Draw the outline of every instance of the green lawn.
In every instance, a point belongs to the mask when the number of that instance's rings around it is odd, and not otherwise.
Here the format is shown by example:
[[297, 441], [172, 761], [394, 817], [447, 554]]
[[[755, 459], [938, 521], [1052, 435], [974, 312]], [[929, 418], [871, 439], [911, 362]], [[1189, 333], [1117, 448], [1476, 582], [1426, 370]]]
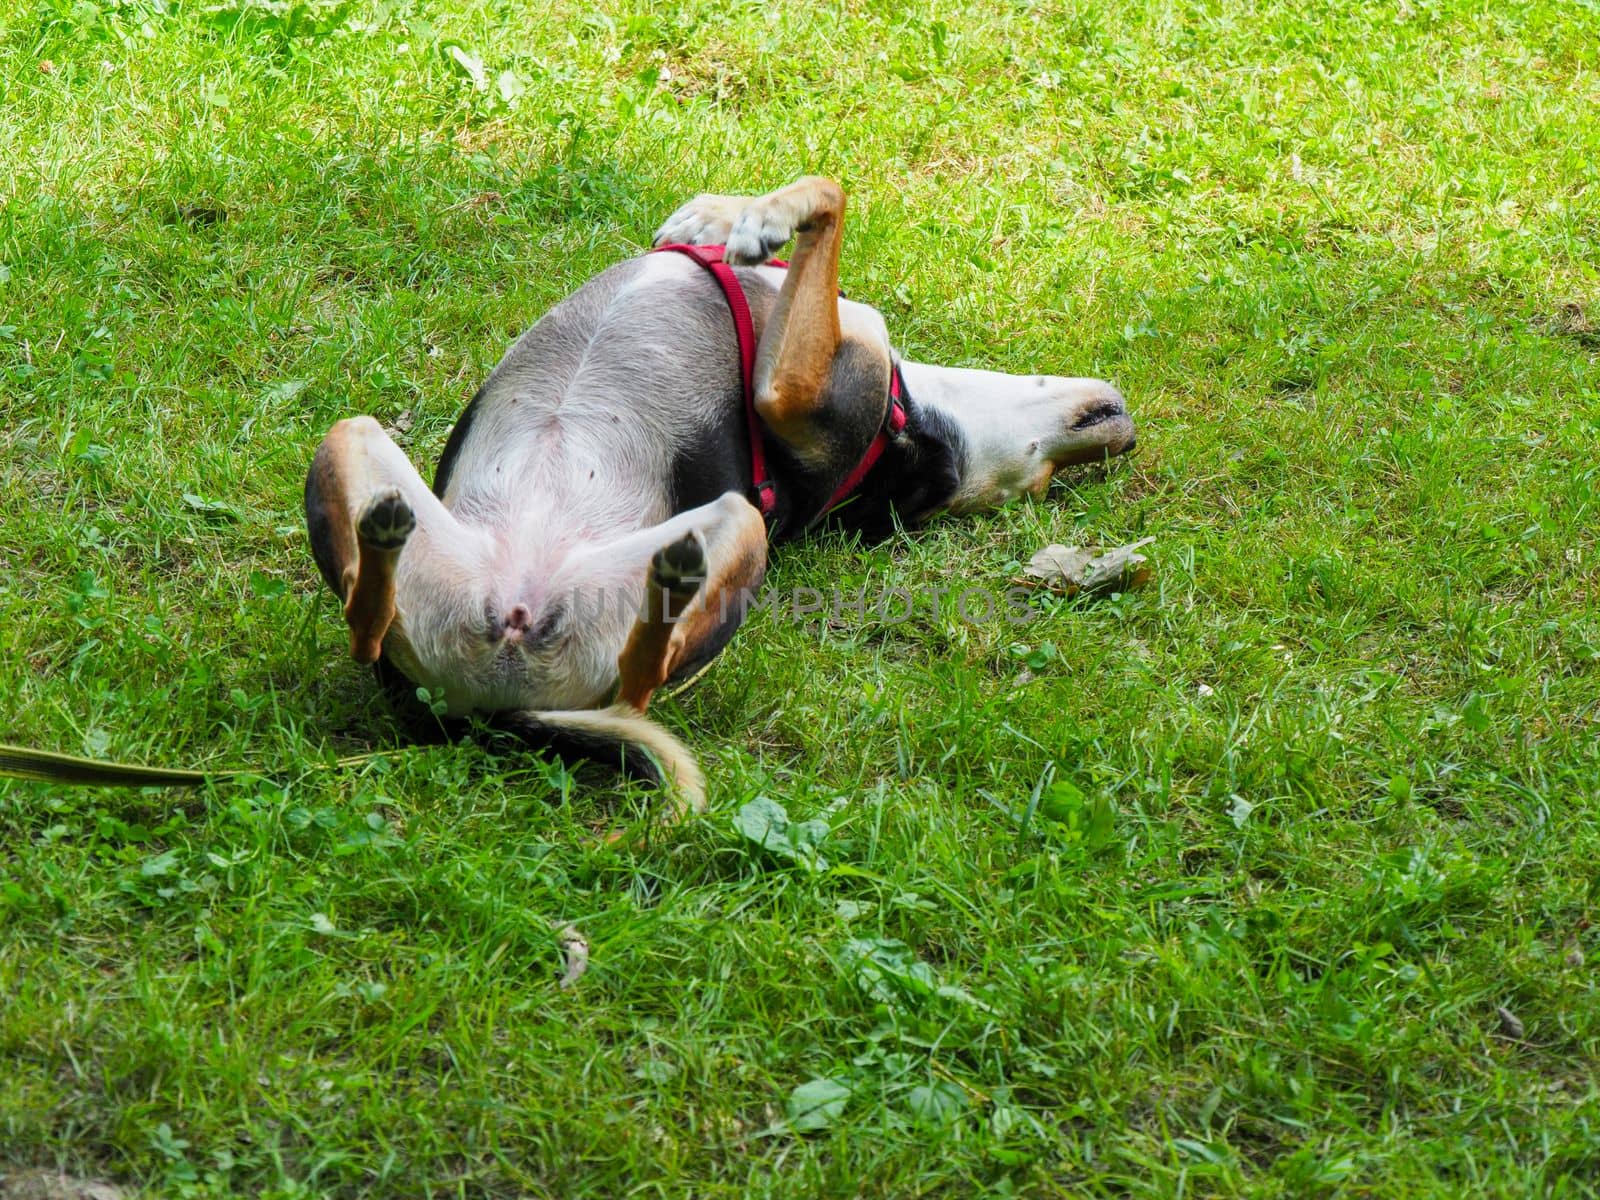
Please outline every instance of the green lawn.
[[[151, 1196], [1594, 1196], [1600, 1189], [1600, 546], [1600, 8], [1594, 0], [1043, 3], [808, 5], [636, 0], [622, 6], [144, 0], [0, 0], [0, 739], [126, 760], [259, 767], [271, 777], [187, 794], [0, 786], [0, 1169], [57, 1166]], [[852, 196], [843, 277], [915, 359], [1114, 378], [1141, 425], [1135, 456], [1063, 479], [1046, 498], [865, 550], [832, 538], [776, 556], [776, 586], [1001, 587], [1040, 544], [1155, 541], [1150, 586], [1101, 603], [1049, 605], [1025, 628], [924, 610], [904, 624], [756, 616], [696, 690], [658, 710], [708, 768], [710, 814], [631, 849], [598, 840], [618, 820], [648, 828], [648, 791], [473, 744], [418, 747], [357, 665], [304, 542], [299, 488], [316, 442], [341, 415], [376, 414], [429, 472], [456, 414], [516, 333], [593, 272], [639, 250], [662, 217], [696, 191], [764, 191], [807, 171], [834, 175]], [[828, 827], [814, 853], [788, 858], [741, 837], [735, 814], [760, 796]], [[557, 930], [573, 922], [591, 942], [589, 975], [563, 992]]]

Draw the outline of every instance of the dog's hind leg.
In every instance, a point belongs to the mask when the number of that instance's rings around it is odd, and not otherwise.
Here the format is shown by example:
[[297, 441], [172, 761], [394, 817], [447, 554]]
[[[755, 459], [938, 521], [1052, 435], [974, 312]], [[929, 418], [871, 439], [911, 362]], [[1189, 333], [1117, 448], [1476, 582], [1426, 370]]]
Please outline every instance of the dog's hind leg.
[[682, 516], [660, 527], [671, 539], [657, 549], [649, 561], [644, 605], [618, 659], [618, 700], [643, 714], [654, 692], [670, 678], [705, 663], [723, 646], [742, 620], [746, 606], [764, 578], [766, 563], [766, 530], [759, 511], [739, 494], [731, 493], [687, 516], [706, 515], [675, 537], [670, 528], [682, 521]]
[[375, 662], [396, 612], [396, 583], [401, 555], [420, 523], [434, 535], [428, 540], [436, 546], [460, 527], [425, 484], [403, 452], [370, 416], [338, 421], [319, 446], [307, 477], [305, 503], [311, 549], [325, 580], [341, 601], [350, 634], [351, 655], [361, 663]]

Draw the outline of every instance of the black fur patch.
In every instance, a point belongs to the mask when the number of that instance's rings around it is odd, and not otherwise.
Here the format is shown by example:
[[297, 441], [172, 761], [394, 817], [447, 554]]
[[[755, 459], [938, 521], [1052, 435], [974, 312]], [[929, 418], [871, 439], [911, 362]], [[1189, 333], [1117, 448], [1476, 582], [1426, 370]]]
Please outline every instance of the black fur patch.
[[307, 476], [304, 494], [304, 504], [310, 548], [321, 575], [340, 602], [344, 601], [342, 578], [342, 564], [338, 562], [333, 542], [331, 517], [316, 480], [320, 464], [314, 459]]
[[840, 342], [829, 370], [827, 391], [813, 420], [819, 448], [829, 461], [828, 477], [816, 481], [825, 486], [824, 503], [860, 460], [881, 427], [889, 407], [888, 380], [890, 367], [883, 349], [847, 337]]
[[479, 406], [484, 394], [484, 388], [480, 388], [461, 414], [449, 435], [436, 467], [432, 488], [436, 496], [443, 497], [447, 488], [457, 459], [471, 429]]
[[748, 436], [738, 382], [735, 376], [732, 396], [716, 410], [730, 415], [708, 428], [702, 428], [680, 443], [671, 465], [669, 511], [676, 514], [714, 501], [731, 490], [753, 499], [753, 485]]
[[[956, 422], [939, 410], [917, 404], [907, 392], [900, 399], [908, 420], [852, 497], [825, 519], [832, 525], [861, 532], [866, 540], [882, 540], [898, 526], [912, 529], [953, 501], [967, 466], [967, 446]], [[769, 536], [775, 543], [798, 538], [814, 525], [831, 493], [855, 466], [880, 427], [882, 416], [872, 418], [873, 407], [860, 402], [860, 390], [878, 390], [886, 413], [889, 403], [879, 364], [872, 363], [867, 349], [846, 341], [830, 380], [830, 397], [817, 416], [822, 438], [839, 456], [825, 475], [809, 470], [775, 438], [764, 439], [767, 467], [776, 489], [776, 507], [768, 519]], [[671, 511], [677, 513], [710, 502], [731, 489], [755, 500], [745, 413], [736, 396], [724, 410], [731, 415], [681, 448], [673, 463]]]
[[[536, 713], [521, 711], [495, 713], [487, 719], [490, 732], [511, 735], [530, 748], [548, 750], [563, 762], [586, 761], [618, 769], [623, 776], [660, 786], [664, 783], [663, 773], [653, 757], [636, 744], [589, 731], [579, 731], [542, 722]], [[484, 743], [492, 749], [493, 738]]]
[[961, 431], [952, 418], [936, 409], [919, 405], [904, 392], [900, 400], [908, 418], [902, 433], [891, 438], [883, 454], [854, 495], [827, 517], [828, 524], [860, 533], [866, 541], [875, 541], [891, 535], [897, 526], [912, 529], [951, 503], [967, 467], [967, 451]]
[[[388, 657], [386, 653], [380, 652], [379, 658], [373, 665], [374, 677], [390, 702], [397, 710], [402, 719], [408, 722], [420, 722], [426, 711], [416, 696], [417, 686]], [[416, 732], [408, 728], [408, 734]]]

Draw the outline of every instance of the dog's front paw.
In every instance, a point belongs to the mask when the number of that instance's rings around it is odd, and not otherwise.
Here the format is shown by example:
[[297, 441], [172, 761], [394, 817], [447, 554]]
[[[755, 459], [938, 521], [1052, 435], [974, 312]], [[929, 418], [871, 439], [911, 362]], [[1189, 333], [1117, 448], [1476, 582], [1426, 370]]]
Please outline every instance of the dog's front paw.
[[391, 551], [401, 549], [416, 526], [414, 511], [398, 489], [388, 489], [373, 497], [361, 514], [357, 524], [357, 533], [361, 542], [376, 549]]
[[674, 593], [694, 593], [704, 581], [706, 570], [706, 549], [703, 536], [696, 530], [691, 530], [680, 538], [658, 550], [652, 559], [651, 568], [654, 584]]
[[750, 201], [748, 197], [707, 194], [702, 194], [681, 207], [668, 218], [656, 232], [653, 243], [656, 247], [666, 244], [711, 245], [726, 243], [731, 230]]

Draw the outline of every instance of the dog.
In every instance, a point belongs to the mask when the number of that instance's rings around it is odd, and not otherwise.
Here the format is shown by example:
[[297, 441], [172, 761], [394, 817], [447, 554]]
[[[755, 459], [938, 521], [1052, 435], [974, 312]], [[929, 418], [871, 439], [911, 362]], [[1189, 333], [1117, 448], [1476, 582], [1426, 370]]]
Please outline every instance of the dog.
[[[374, 418], [360, 416], [338, 421], [314, 453], [304, 495], [310, 546], [322, 576], [342, 603], [353, 656], [389, 682], [427, 688], [453, 718], [479, 714], [492, 725], [565, 756], [605, 758], [668, 787], [671, 817], [704, 807], [704, 780], [689, 750], [645, 713], [656, 690], [695, 675], [730, 641], [766, 571], [768, 544], [793, 539], [825, 522], [875, 538], [943, 512], [971, 512], [1044, 491], [1055, 471], [1133, 449], [1136, 431], [1119, 390], [1102, 380], [939, 367], [900, 358], [878, 310], [840, 297], [839, 272], [846, 197], [834, 180], [811, 176], [760, 197], [701, 195], [674, 212], [655, 235], [656, 250], [604, 270], [550, 310], [510, 348], [452, 428], [430, 487]], [[792, 261], [779, 266], [772, 256], [793, 241]]]

